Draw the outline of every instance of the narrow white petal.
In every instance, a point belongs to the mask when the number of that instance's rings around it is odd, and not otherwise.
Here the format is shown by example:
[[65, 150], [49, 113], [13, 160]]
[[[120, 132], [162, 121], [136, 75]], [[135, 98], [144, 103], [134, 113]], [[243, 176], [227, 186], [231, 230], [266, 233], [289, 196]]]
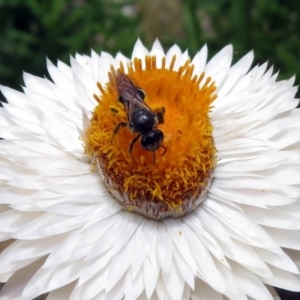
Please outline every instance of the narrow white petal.
[[43, 214], [40, 212], [32, 212], [22, 213], [22, 212], [10, 209], [5, 211], [0, 214], [0, 225], [1, 231], [6, 232], [13, 233], [28, 223], [33, 219]]
[[261, 280], [265, 283], [270, 285], [273, 286], [292, 291], [296, 292], [300, 292], [300, 282], [297, 278], [296, 276], [291, 273], [285, 271], [272, 266], [270, 266], [270, 268], [273, 274], [274, 275], [270, 278], [261, 277]]
[[157, 67], [159, 68], [161, 67], [162, 59], [165, 56], [164, 51], [161, 44], [160, 43], [158, 39], [156, 39], [155, 42], [154, 42], [151, 50], [150, 53], [151, 56], [156, 56]]
[[[15, 273], [16, 271], [20, 270], [29, 265], [30, 265], [40, 259], [40, 257], [35, 257], [33, 258], [32, 258], [20, 260], [15, 261], [6, 259], [1, 259], [1, 270], [0, 272], [1, 276], [6, 277], [7, 277], [7, 281], [11, 276], [11, 275]], [[8, 275], [11, 274], [10, 276]]]
[[143, 243], [143, 237], [142, 232], [143, 226], [141, 223], [140, 225], [137, 229], [134, 236], [135, 241], [134, 242], [134, 247], [135, 251], [134, 258], [131, 263], [132, 278], [135, 279], [138, 274], [142, 268], [144, 260], [145, 260], [146, 254]]
[[[205, 231], [201, 223], [201, 222], [197, 212], [197, 215], [193, 216], [188, 216], [185, 221], [190, 227], [190, 229], [191, 230], [186, 231], [187, 234], [191, 233], [188, 231], [192, 230], [195, 231], [198, 236], [198, 238], [216, 259], [224, 264], [229, 267], [229, 266], [224, 255], [223, 250], [220, 245], [217, 239], [214, 238], [209, 232]], [[191, 244], [192, 240], [190, 240]]]
[[245, 211], [249, 217], [259, 224], [270, 227], [282, 229], [286, 229], [293, 230], [300, 229], [300, 225], [299, 220], [296, 216], [291, 215], [290, 209], [282, 207], [271, 207], [268, 209], [264, 209], [253, 207], [246, 207]]
[[53, 214], [46, 213], [34, 219], [30, 222], [15, 232], [12, 236], [17, 239], [26, 236], [27, 239], [37, 239], [46, 237], [55, 234], [59, 234], [67, 232], [79, 226], [87, 221], [95, 211], [86, 213], [78, 217], [69, 218], [62, 216], [57, 216]]
[[230, 299], [243, 299], [247, 300], [247, 296], [242, 288], [239, 284], [238, 280], [231, 270], [223, 265], [216, 261], [216, 265], [220, 271], [223, 277], [226, 282], [226, 289], [223, 293]]
[[[174, 45], [170, 48], [166, 54], [166, 67], [169, 67], [173, 57], [175, 56], [177, 61], [181, 59], [182, 53], [178, 45], [174, 44], [176, 45]], [[174, 69], [176, 70], [175, 67]]]
[[104, 299], [107, 300], [118, 300], [123, 298], [124, 294], [124, 290], [125, 274], [114, 287], [115, 288], [111, 289], [108, 293], [105, 293], [105, 295]]
[[163, 280], [169, 295], [172, 300], [181, 300], [184, 288], [184, 281], [176, 265], [177, 264], [172, 264], [171, 273], [167, 274], [163, 271], [162, 274]]
[[256, 252], [260, 257], [262, 259], [267, 263], [272, 265], [280, 269], [293, 273], [299, 273], [299, 271], [295, 263], [290, 259], [288, 255], [284, 253], [280, 248], [277, 253], [262, 249], [256, 248], [258, 249], [255, 249]]
[[186, 52], [185, 50], [179, 58], [178, 57], [175, 63], [174, 70], [177, 70], [181, 67], [180, 66], [184, 65], [184, 62], [185, 64], [187, 60], [190, 59], [187, 49]]
[[[143, 278], [140, 273], [133, 281], [132, 279], [132, 275], [130, 271], [131, 270], [129, 270], [126, 275], [124, 286], [124, 296], [125, 294], [124, 300], [136, 300], [142, 292], [144, 288]], [[142, 273], [142, 272], [143, 271], [139, 272]]]
[[30, 100], [25, 94], [2, 85], [0, 85], [1, 92], [2, 92], [9, 104], [15, 107], [27, 108], [29, 106]]
[[[187, 241], [188, 239], [190, 249], [197, 263], [197, 276], [207, 283], [219, 292], [224, 293], [226, 289], [226, 284], [221, 274], [217, 268], [211, 255], [207, 248], [205, 246], [196, 234], [192, 230], [186, 233]], [[197, 287], [197, 282], [196, 285]]]
[[125, 68], [127, 65], [130, 61], [131, 60], [122, 54], [123, 53], [118, 52], [116, 56], [116, 60], [121, 63], [122, 62]]
[[158, 232], [157, 241], [157, 253], [158, 259], [160, 266], [160, 268], [166, 272], [169, 272], [171, 268], [173, 252], [173, 245], [172, 240], [170, 236], [167, 232], [165, 227], [160, 224], [157, 228]]
[[57, 67], [63, 75], [64, 74], [68, 79], [72, 80], [72, 68], [71, 70], [70, 66], [63, 62], [59, 60], [57, 62]]
[[162, 274], [158, 280], [156, 287], [157, 298], [160, 300], [172, 300], [171, 296], [169, 295], [165, 285], [163, 281]]
[[143, 277], [145, 289], [146, 294], [149, 299], [153, 294], [154, 291], [157, 287], [158, 282], [159, 272], [157, 272], [155, 273], [151, 266], [151, 264], [147, 258], [144, 262], [143, 267]]
[[43, 293], [62, 287], [72, 282], [77, 279], [80, 273], [83, 260], [79, 261], [70, 263], [65, 263], [53, 268], [40, 268], [34, 275], [26, 286], [23, 292], [23, 296], [29, 298], [33, 298], [38, 296]]
[[46, 300], [50, 300], [65, 299], [69, 299], [73, 289], [74, 289], [75, 285], [75, 283], [71, 283], [67, 285], [65, 285], [65, 286], [50, 292], [47, 297]]
[[134, 46], [132, 53], [132, 61], [135, 58], [143, 58], [147, 55], [149, 55], [149, 52], [144, 46], [140, 40], [141, 39], [138, 39]]
[[299, 250], [300, 252], [300, 232], [297, 230], [289, 230], [276, 228], [268, 227], [264, 227], [265, 231], [270, 235], [279, 246], [290, 249]]
[[112, 256], [111, 254], [111, 250], [108, 250], [100, 256], [94, 259], [89, 260], [85, 265], [85, 267], [80, 275], [80, 277], [78, 281], [78, 286], [86, 286], [90, 284], [99, 277], [99, 273], [104, 274], [105, 272], [105, 281], [107, 280], [108, 270], [109, 270], [108, 266], [111, 261]]
[[202, 47], [200, 51], [198, 51], [196, 55], [194, 57], [192, 61], [192, 63], [194, 66], [194, 75], [198, 75], [204, 72], [205, 67], [207, 59], [208, 51], [208, 49], [206, 45]]
[[88, 64], [84, 62], [81, 63], [76, 59], [71, 58], [71, 64], [73, 72], [73, 76], [76, 74], [77, 77], [80, 78], [81, 83], [84, 85], [87, 90], [87, 94], [92, 95], [98, 92], [98, 87], [97, 89], [96, 83], [93, 76], [91, 67], [89, 62]]
[[100, 298], [102, 296], [104, 296], [105, 292], [105, 287], [108, 270], [109, 269], [101, 269], [91, 278], [92, 279], [81, 285], [77, 283], [70, 297], [70, 300], [83, 299], [91, 299], [96, 296]]
[[182, 257], [180, 253], [175, 249], [173, 250], [174, 254], [174, 259], [176, 263], [178, 269], [181, 276], [185, 281], [191, 288], [192, 289], [194, 289], [195, 285], [195, 274], [194, 274], [192, 269], [191, 269]]
[[201, 280], [197, 278], [196, 283], [196, 287], [194, 291], [192, 292], [191, 293], [191, 300], [205, 300], [209, 299], [214, 300], [222, 300], [224, 299], [222, 295], [215, 290], [210, 287], [212, 286], [210, 286]]
[[185, 238], [185, 232], [189, 230], [188, 227], [185, 226], [176, 220], [171, 219], [167, 219], [164, 223], [169, 234], [175, 246], [181, 254], [184, 259], [189, 266], [193, 271], [194, 273], [196, 272], [195, 265], [195, 261], [191, 254], [188, 243], [187, 242]]
[[68, 78], [64, 73], [66, 72], [60, 70], [59, 68], [55, 67], [53, 63], [49, 60], [47, 60], [47, 69], [52, 79], [56, 85], [64, 91], [74, 96], [76, 95], [75, 86], [73, 80], [72, 82], [72, 78]]
[[20, 299], [29, 300], [32, 298], [29, 296], [27, 297], [23, 292], [24, 289], [27, 285], [33, 275], [40, 268], [43, 263], [44, 259], [41, 259], [31, 264], [16, 272], [10, 277], [8, 281], [4, 286], [1, 291], [1, 299], [5, 300]]
[[81, 236], [78, 231], [73, 231], [72, 233], [66, 236], [64, 234], [64, 240], [60, 243], [53, 249], [45, 262], [44, 267], [46, 268], [51, 267], [58, 264], [63, 263], [63, 262], [68, 260], [72, 253], [76, 244]]
[[[133, 252], [134, 240], [130, 239], [128, 243], [124, 246], [122, 250], [113, 257], [110, 263], [108, 268], [108, 272], [106, 290], [108, 292], [116, 285], [119, 280], [125, 273], [129, 268], [131, 263], [131, 259], [133, 258]], [[120, 261], [122, 261], [122, 264], [120, 264]]]
[[208, 76], [212, 77], [218, 87], [222, 82], [223, 80], [226, 75], [231, 63], [232, 57], [233, 49], [232, 45], [229, 45], [225, 47], [212, 58], [207, 64], [205, 68], [205, 72]]
[[230, 90], [234, 88], [234, 92], [233, 90], [232, 93], [233, 95], [237, 90], [239, 88], [237, 83], [249, 70], [253, 61], [254, 56], [253, 52], [250, 52], [238, 61], [235, 65], [231, 67], [227, 75], [225, 80], [220, 84], [220, 86], [217, 91], [219, 97], [222, 97], [227, 94]]
[[237, 239], [247, 244], [264, 248], [271, 249], [277, 248], [273, 241], [263, 230], [263, 229], [251, 221], [250, 220], [248, 213], [245, 214], [236, 209], [229, 206], [216, 201], [210, 201], [208, 198], [204, 205], [207, 207], [209, 212], [219, 219], [223, 223], [228, 227], [230, 234]]
[[268, 267], [264, 262], [262, 258], [259, 254], [260, 254], [260, 252], [256, 253], [253, 248], [242, 243], [238, 241], [233, 240], [233, 244], [232, 247], [228, 247], [227, 245], [223, 244], [222, 247], [226, 256], [230, 258], [232, 260], [238, 263], [252, 271], [255, 274], [260, 275], [265, 277], [269, 277], [272, 275], [271, 272]]
[[232, 270], [236, 277], [239, 284], [243, 290], [246, 294], [254, 299], [261, 300], [272, 300], [273, 298], [271, 294], [270, 294], [268, 290], [257, 276], [250, 271], [238, 264], [234, 262], [231, 262]]
[[23, 259], [27, 259], [36, 258], [44, 256], [53, 250], [59, 243], [65, 239], [65, 234], [60, 236], [52, 236], [47, 238], [43, 240], [43, 244], [40, 246], [41, 241], [34, 240], [26, 241], [18, 240], [13, 243], [2, 252], [0, 256], [0, 260], [22, 261]]

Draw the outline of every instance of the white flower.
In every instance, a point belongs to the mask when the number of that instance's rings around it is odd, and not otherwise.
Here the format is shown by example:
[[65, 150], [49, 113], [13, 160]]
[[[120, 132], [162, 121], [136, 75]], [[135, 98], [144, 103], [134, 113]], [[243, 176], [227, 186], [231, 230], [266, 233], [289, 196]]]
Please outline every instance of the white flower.
[[[176, 206], [177, 218], [168, 218], [156, 221], [128, 211], [112, 197], [115, 191], [107, 178], [101, 179], [84, 150], [92, 154], [87, 141], [97, 99], [104, 97], [106, 87], [113, 85], [108, 76], [112, 66], [115, 70], [123, 64], [124, 72], [138, 72], [137, 62], [130, 71], [130, 60], [118, 53], [115, 58], [106, 53], [71, 58], [71, 68], [59, 61], [57, 67], [48, 61], [48, 70], [53, 81], [24, 73], [25, 88], [23, 94], [6, 87], [0, 87], [8, 101], [0, 111], [0, 162], [0, 239], [3, 251], [0, 256], [0, 282], [6, 282], [0, 293], [0, 299], [32, 299], [44, 293], [49, 293], [47, 299], [160, 299], [184, 300], [215, 299], [272, 299], [276, 293], [271, 286], [300, 292], [300, 175], [300, 112], [296, 107], [299, 101], [294, 98], [297, 88], [293, 86], [294, 79], [277, 82], [272, 69], [267, 70], [267, 64], [250, 69], [254, 53], [249, 53], [231, 67], [232, 46], [225, 47], [207, 63], [207, 46], [203, 46], [183, 72], [192, 72], [186, 83], [188, 87], [192, 78], [204, 72], [204, 79], [199, 83], [203, 92], [204, 80], [209, 77], [215, 82], [216, 90], [210, 90], [212, 132], [215, 150], [210, 155], [213, 161], [207, 179], [213, 177], [209, 191], [200, 196], [206, 198], [200, 204], [196, 200], [193, 211], [180, 218], [180, 205]], [[165, 55], [159, 42], [155, 42], [150, 52], [137, 40], [131, 59], [141, 58], [141, 70], [148, 70], [146, 56], [156, 56], [155, 79], [164, 65], [179, 73], [189, 58], [187, 52], [182, 53], [175, 44]], [[165, 156], [158, 151], [155, 164], [150, 163], [152, 170], [170, 162], [175, 152], [167, 138], [169, 127], [181, 116], [167, 106], [163, 131], [165, 135], [164, 143], [168, 148]], [[130, 165], [134, 159], [143, 165], [151, 153], [129, 155], [125, 144], [123, 153]], [[197, 97], [183, 100], [188, 110], [197, 112]], [[134, 200], [134, 189], [142, 182], [136, 178], [132, 185], [124, 187]], [[189, 124], [181, 125], [191, 130], [198, 119], [196, 113]], [[116, 136], [116, 141], [130, 131], [124, 128]], [[188, 151], [191, 144], [187, 143], [178, 153]], [[151, 195], [163, 197], [158, 187]], [[180, 147], [183, 136], [176, 145]], [[113, 160], [108, 154], [109, 164]]]

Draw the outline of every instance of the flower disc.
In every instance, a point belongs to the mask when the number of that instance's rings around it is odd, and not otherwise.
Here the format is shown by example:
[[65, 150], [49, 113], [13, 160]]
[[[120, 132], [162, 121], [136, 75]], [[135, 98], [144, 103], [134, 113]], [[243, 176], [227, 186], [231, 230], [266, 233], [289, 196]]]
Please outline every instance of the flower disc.
[[[203, 199], [209, 186], [216, 160], [216, 152], [212, 135], [212, 127], [209, 115], [212, 101], [216, 98], [214, 85], [209, 78], [203, 80], [205, 73], [193, 76], [193, 67], [188, 60], [177, 72], [173, 68], [177, 56], [173, 56], [170, 66], [166, 69], [164, 57], [157, 68], [157, 61], [155, 56], [146, 56], [144, 62], [146, 68], [142, 68], [142, 61], [138, 59], [128, 66], [126, 76], [136, 89], [142, 89], [145, 94], [145, 103], [154, 112], [164, 111], [164, 124], [158, 124], [157, 128], [163, 132], [164, 138], [161, 148], [156, 151], [146, 151], [139, 142], [143, 134], [132, 147], [132, 152], [128, 151], [131, 142], [140, 133], [129, 130], [128, 123], [132, 122], [132, 114], [126, 110], [124, 104], [136, 106], [131, 98], [126, 104], [118, 101], [118, 85], [113, 75], [117, 72], [113, 69], [109, 76], [110, 80], [104, 87], [99, 83], [100, 96], [94, 96], [98, 102], [93, 114], [86, 144], [87, 153], [94, 159], [111, 192], [126, 210], [139, 213], [153, 219], [182, 216], [193, 210]], [[113, 135], [114, 129], [122, 122], [128, 126], [123, 126]], [[118, 71], [124, 75], [125, 70], [122, 63]]]

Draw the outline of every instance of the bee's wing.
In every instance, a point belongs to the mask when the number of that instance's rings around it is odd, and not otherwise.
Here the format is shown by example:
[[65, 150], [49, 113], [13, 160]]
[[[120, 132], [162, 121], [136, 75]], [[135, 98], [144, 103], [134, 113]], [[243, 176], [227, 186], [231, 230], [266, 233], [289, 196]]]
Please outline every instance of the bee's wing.
[[134, 96], [129, 94], [127, 95], [122, 95], [124, 100], [124, 104], [128, 119], [129, 123], [134, 112], [137, 108], [144, 109], [144, 110], [152, 112], [152, 111], [146, 103], [138, 96], [137, 95], [138, 99]]
[[129, 122], [133, 113], [137, 107], [146, 110], [151, 111], [151, 110], [147, 104], [143, 100], [138, 92], [138, 89], [132, 82], [125, 74], [118, 71], [114, 73], [117, 89], [119, 97], [122, 97]]

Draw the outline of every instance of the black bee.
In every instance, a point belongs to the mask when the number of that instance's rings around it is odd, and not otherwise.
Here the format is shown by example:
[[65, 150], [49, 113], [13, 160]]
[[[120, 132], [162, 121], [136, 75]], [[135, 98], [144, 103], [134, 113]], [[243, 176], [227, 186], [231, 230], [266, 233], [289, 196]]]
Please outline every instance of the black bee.
[[160, 124], [164, 124], [164, 116], [165, 110], [163, 106], [159, 112], [153, 112], [145, 102], [145, 92], [140, 88], [135, 86], [131, 80], [123, 72], [112, 70], [112, 74], [117, 88], [118, 96], [118, 101], [124, 105], [127, 117], [127, 122], [121, 122], [117, 124], [113, 131], [111, 141], [112, 142], [114, 137], [118, 132], [121, 127], [128, 127], [131, 132], [139, 134], [131, 141], [128, 152], [131, 154], [134, 145], [140, 137], [141, 145], [144, 149], [153, 153], [153, 164], [156, 160], [155, 153], [161, 146], [164, 150], [162, 154], [163, 156], [167, 149], [165, 146], [161, 145], [164, 139], [164, 135], [162, 131], [156, 128]]

